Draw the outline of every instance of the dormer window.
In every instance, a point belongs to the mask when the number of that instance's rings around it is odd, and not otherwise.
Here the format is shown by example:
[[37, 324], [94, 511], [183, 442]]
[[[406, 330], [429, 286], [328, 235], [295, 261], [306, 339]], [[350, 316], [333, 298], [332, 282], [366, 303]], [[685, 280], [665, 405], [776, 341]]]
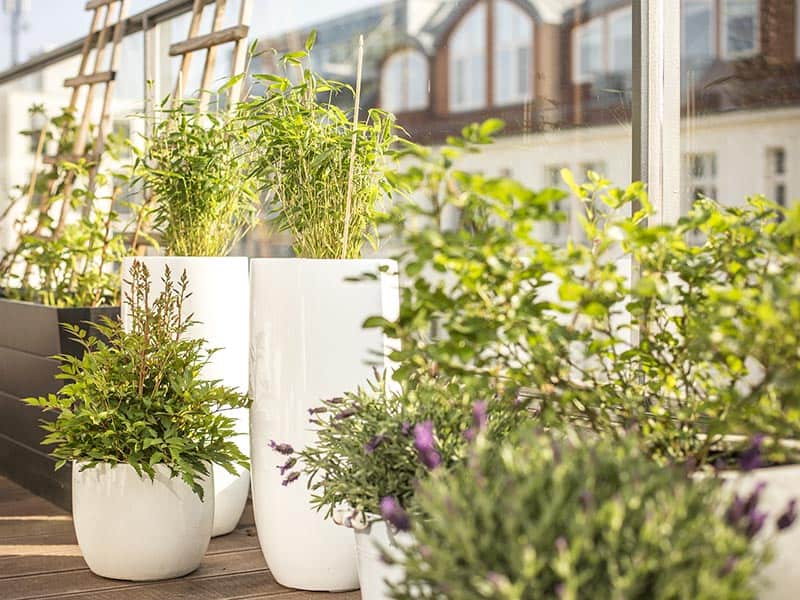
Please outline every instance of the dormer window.
[[525, 102], [533, 94], [532, 75], [533, 53], [533, 21], [529, 15], [516, 4], [508, 0], [497, 0], [494, 9], [494, 100], [497, 106]]
[[691, 60], [709, 59], [715, 55], [715, 37], [714, 0], [683, 0], [682, 8], [683, 16], [682, 23], [683, 27], [682, 34], [682, 53], [684, 58]]
[[723, 17], [722, 21], [723, 27], [723, 54], [726, 59], [737, 59], [752, 56], [758, 52], [759, 42], [759, 0], [723, 0]]
[[381, 105], [383, 109], [392, 112], [400, 112], [427, 109], [429, 94], [429, 72], [427, 56], [419, 50], [408, 48], [393, 52], [384, 63], [381, 78]]
[[480, 109], [487, 105], [486, 67], [487, 43], [487, 28], [486, 24], [487, 12], [485, 1], [473, 7], [454, 30], [449, 42], [449, 107], [452, 112]]
[[631, 73], [632, 67], [633, 48], [632, 43], [632, 9], [628, 7], [611, 13], [609, 20], [610, 43], [609, 52], [609, 68], [612, 73], [623, 74]]

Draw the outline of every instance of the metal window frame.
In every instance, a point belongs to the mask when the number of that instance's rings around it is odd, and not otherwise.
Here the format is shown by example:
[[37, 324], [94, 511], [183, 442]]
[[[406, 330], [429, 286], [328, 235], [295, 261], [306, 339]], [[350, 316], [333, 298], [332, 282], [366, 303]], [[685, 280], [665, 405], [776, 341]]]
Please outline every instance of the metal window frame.
[[633, 0], [633, 23], [632, 166], [632, 180], [644, 181], [648, 187], [649, 198], [656, 212], [654, 220], [659, 223], [673, 223], [681, 216], [680, 191], [681, 170], [680, 153], [680, 100], [681, 12], [680, 3], [673, 0]]

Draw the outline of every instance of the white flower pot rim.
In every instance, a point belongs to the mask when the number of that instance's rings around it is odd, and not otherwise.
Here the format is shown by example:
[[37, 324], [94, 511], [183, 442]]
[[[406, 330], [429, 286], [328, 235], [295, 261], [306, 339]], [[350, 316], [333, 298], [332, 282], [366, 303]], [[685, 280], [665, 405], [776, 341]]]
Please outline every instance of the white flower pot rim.
[[235, 260], [249, 260], [248, 256], [200, 256], [194, 255], [190, 256], [184, 255], [168, 255], [159, 255], [137, 256], [131, 257], [132, 261], [137, 262], [135, 261], [162, 260], [174, 260], [172, 259], [187, 261], [212, 261]]
[[272, 262], [300, 261], [309, 262], [326, 262], [330, 263], [335, 262], [340, 262], [374, 264], [378, 263], [389, 264], [393, 264], [397, 262], [392, 259], [379, 257], [371, 258], [318, 258], [296, 257], [260, 257], [254, 258], [250, 261], [263, 263]]

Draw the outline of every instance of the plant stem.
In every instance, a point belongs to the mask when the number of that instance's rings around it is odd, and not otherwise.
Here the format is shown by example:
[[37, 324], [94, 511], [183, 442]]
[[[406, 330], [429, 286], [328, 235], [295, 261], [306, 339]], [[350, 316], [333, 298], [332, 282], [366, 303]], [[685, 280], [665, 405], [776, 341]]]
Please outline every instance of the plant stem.
[[356, 86], [354, 105], [353, 130], [351, 143], [349, 171], [348, 174], [344, 228], [342, 254], [343, 259], [347, 258], [349, 241], [349, 234], [352, 206], [352, 198], [354, 173], [358, 131], [358, 121], [361, 89], [361, 85], [363, 62], [364, 40], [363, 34], [359, 36], [359, 45], [357, 63]]

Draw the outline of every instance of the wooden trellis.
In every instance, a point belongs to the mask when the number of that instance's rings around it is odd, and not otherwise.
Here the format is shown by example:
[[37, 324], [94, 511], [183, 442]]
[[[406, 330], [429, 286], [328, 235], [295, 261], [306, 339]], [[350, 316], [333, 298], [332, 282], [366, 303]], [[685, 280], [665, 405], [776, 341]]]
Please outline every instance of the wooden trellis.
[[[77, 162], [83, 157], [89, 164], [89, 180], [88, 189], [90, 196], [94, 189], [97, 166], [104, 149], [110, 126], [111, 103], [120, 55], [119, 51], [124, 34], [124, 23], [127, 17], [129, 0], [88, 0], [85, 9], [93, 11], [90, 31], [83, 43], [78, 74], [64, 81], [64, 86], [72, 89], [67, 111], [76, 115], [78, 126], [76, 138], [70, 153], [66, 155], [46, 156], [42, 159], [45, 164], [57, 165], [65, 161]], [[76, 174], [71, 171], [64, 176], [62, 195], [64, 199], [53, 235], [57, 236], [63, 231], [70, 206], [69, 199]], [[95, 94], [102, 87], [102, 107], [95, 123], [93, 116]], [[59, 182], [53, 179], [50, 184], [46, 195], [42, 200], [42, 209], [50, 201]], [[89, 148], [89, 134], [92, 124], [97, 125], [93, 141]], [[43, 226], [41, 220], [35, 233], [39, 235]], [[37, 177], [37, 168], [35, 164], [32, 177]], [[66, 134], [69, 126], [65, 124], [62, 135]], [[81, 94], [82, 88], [86, 88], [86, 94]], [[83, 208], [88, 212], [90, 204]], [[112, 52], [107, 57], [109, 46]], [[43, 149], [40, 143], [39, 152]]]
[[[211, 31], [206, 34], [199, 34], [202, 16], [207, 0], [194, 0], [187, 40], [170, 45], [169, 56], [182, 56], [173, 97], [179, 102], [184, 93], [184, 87], [189, 76], [192, 59], [195, 52], [205, 51], [205, 60], [201, 78], [199, 110], [203, 111], [207, 108], [210, 95], [209, 89], [216, 64], [218, 46], [227, 43], [234, 42], [234, 46], [231, 77], [243, 72], [246, 58], [246, 43], [249, 32], [249, 22], [252, 6], [252, 0], [240, 0], [238, 23], [232, 27], [222, 28], [227, 0], [215, 0]], [[242, 87], [242, 80], [230, 88], [230, 96], [233, 102], [240, 98]]]

